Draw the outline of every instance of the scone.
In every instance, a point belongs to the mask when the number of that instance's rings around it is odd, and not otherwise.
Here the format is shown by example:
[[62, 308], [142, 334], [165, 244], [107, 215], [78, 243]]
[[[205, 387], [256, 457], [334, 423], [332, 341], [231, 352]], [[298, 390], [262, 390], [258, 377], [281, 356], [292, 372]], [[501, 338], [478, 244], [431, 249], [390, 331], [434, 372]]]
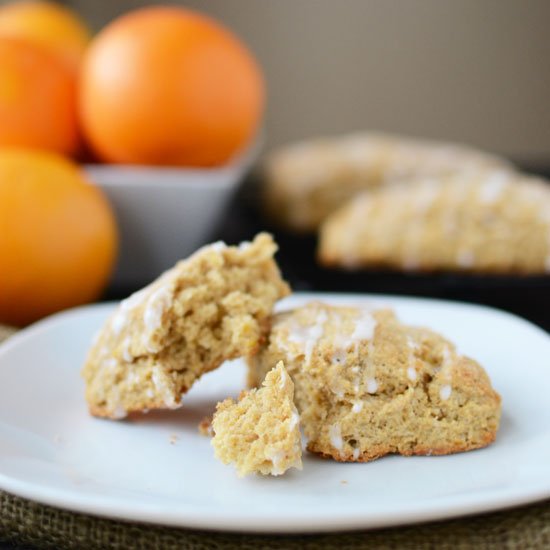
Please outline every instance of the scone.
[[260, 234], [252, 242], [233, 247], [220, 242], [203, 248], [165, 273], [148, 286], [124, 300], [105, 323], [90, 350], [82, 373], [86, 383], [86, 398], [92, 415], [121, 419], [129, 412], [163, 408], [178, 408], [182, 397], [201, 375], [218, 367], [223, 361], [255, 352], [269, 327], [269, 317], [276, 301], [289, 293], [289, 288], [282, 278], [273, 257], [277, 248], [270, 235]]
[[277, 476], [283, 474], [292, 467], [302, 469], [301, 455], [302, 451], [299, 424], [300, 419], [293, 401], [294, 395], [294, 385], [281, 361], [265, 375], [262, 388], [242, 392], [238, 402], [229, 399], [217, 404], [217, 409], [212, 422], [213, 435], [212, 442], [216, 457], [226, 464], [234, 463], [240, 477], [252, 473]]
[[281, 226], [297, 232], [314, 232], [324, 219], [358, 192], [378, 188], [388, 183], [418, 177], [428, 177], [441, 178], [455, 173], [484, 171], [489, 169], [512, 170], [511, 165], [504, 159], [460, 145], [374, 133], [363, 133], [307, 141], [287, 146], [277, 150], [267, 157], [262, 170], [265, 208], [270, 217]]
[[465, 175], [448, 177], [445, 181], [420, 180], [403, 185], [396, 185], [358, 196], [328, 218], [321, 228], [318, 254], [320, 262], [325, 265], [352, 269], [363, 267], [387, 267], [400, 270], [438, 271], [455, 271], [502, 274], [542, 274], [550, 271], [550, 184], [541, 180], [500, 171], [482, 176]]
[[369, 461], [390, 453], [406, 455], [442, 455], [484, 447], [495, 440], [500, 418], [500, 397], [492, 388], [487, 374], [475, 361], [459, 354], [450, 342], [428, 329], [402, 325], [390, 310], [368, 311], [352, 307], [340, 307], [312, 303], [292, 311], [275, 315], [269, 339], [259, 354], [250, 360], [251, 384], [258, 384], [274, 362], [283, 360], [295, 386], [295, 401], [310, 451], [340, 461]]

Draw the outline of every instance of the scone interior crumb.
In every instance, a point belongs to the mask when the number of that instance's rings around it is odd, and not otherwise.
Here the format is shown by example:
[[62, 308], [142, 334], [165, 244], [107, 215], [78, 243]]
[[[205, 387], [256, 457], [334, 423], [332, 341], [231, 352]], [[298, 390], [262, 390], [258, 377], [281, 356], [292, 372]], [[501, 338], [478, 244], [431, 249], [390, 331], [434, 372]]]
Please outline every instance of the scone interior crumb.
[[277, 247], [269, 235], [260, 233], [251, 243], [244, 243], [237, 247], [227, 246], [223, 243], [206, 246], [168, 271], [151, 284], [123, 301], [104, 326], [90, 352], [83, 373], [87, 385], [86, 395], [92, 414], [114, 418], [124, 417], [128, 412], [157, 408], [175, 408], [181, 405], [181, 397], [202, 374], [218, 367], [223, 361], [255, 352], [268, 326], [268, 318], [276, 301], [287, 294], [289, 289], [282, 279], [273, 257]]
[[230, 398], [218, 404], [212, 423], [214, 435], [212, 441], [216, 456], [225, 464], [234, 463], [239, 476], [255, 473], [277, 476], [283, 474], [290, 468], [302, 469], [301, 454], [301, 436], [299, 427], [300, 419], [293, 401], [294, 393], [294, 384], [281, 361], [266, 376], [261, 388], [242, 392], [237, 403]]
[[211, 437], [214, 435], [212, 424], [212, 417], [208, 416], [205, 416], [200, 422], [198, 426], [198, 430], [200, 434], [204, 436]]

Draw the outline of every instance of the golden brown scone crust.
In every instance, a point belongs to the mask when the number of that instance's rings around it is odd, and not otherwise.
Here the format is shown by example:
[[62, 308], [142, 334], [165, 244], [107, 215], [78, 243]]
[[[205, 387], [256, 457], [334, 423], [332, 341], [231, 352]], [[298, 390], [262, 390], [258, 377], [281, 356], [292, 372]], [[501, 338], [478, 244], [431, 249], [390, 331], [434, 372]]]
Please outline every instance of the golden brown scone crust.
[[213, 436], [212, 443], [216, 456], [225, 464], [234, 463], [240, 476], [255, 473], [266, 475], [281, 475], [291, 468], [303, 469], [301, 459], [302, 454], [301, 437], [299, 426], [299, 416], [293, 401], [294, 385], [281, 361], [267, 373], [261, 388], [242, 392], [237, 403], [230, 398], [218, 404], [212, 423]]
[[410, 271], [449, 271], [496, 274], [542, 274], [550, 272], [550, 185], [542, 180], [501, 172], [482, 175], [454, 176], [441, 181], [420, 180], [403, 185], [396, 185], [356, 197], [326, 220], [321, 229], [318, 256], [322, 265], [351, 269], [382, 267]]
[[282, 227], [297, 232], [314, 232], [323, 220], [357, 193], [382, 187], [386, 184], [418, 177], [432, 177], [437, 179], [458, 173], [475, 173], [488, 170], [512, 170], [510, 163], [504, 159], [462, 145], [408, 138], [400, 136], [369, 132], [365, 133], [314, 139], [283, 147], [270, 154], [263, 163], [262, 176], [264, 187], [264, 205], [269, 216]]
[[89, 352], [82, 373], [86, 383], [86, 397], [91, 414], [111, 418], [122, 418], [131, 412], [180, 407], [182, 396], [202, 374], [216, 368], [225, 360], [255, 353], [269, 326], [269, 317], [276, 301], [289, 293], [289, 286], [282, 280], [273, 256], [277, 248], [270, 235], [260, 233], [252, 243], [244, 243], [237, 247], [229, 247], [222, 243], [206, 246], [168, 271], [148, 286], [123, 301], [102, 327]]
[[486, 373], [475, 361], [459, 354], [450, 342], [428, 329], [404, 326], [389, 309], [370, 312], [351, 307], [339, 307], [313, 303], [289, 312], [275, 315], [269, 339], [258, 355], [250, 360], [251, 381], [259, 384], [270, 364], [283, 360], [295, 385], [295, 401], [310, 451], [340, 461], [366, 462], [390, 453], [406, 455], [426, 455], [447, 454], [484, 447], [495, 440], [501, 413], [500, 397], [493, 389]]

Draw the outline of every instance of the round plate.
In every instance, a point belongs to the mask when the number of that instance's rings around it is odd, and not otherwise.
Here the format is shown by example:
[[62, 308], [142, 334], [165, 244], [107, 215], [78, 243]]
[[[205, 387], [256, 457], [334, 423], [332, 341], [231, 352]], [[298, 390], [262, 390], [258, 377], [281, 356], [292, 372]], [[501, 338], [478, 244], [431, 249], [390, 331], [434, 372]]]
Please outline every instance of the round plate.
[[361, 303], [392, 306], [404, 322], [429, 326], [455, 341], [460, 351], [477, 359], [486, 369], [503, 399], [503, 419], [496, 442], [487, 449], [444, 457], [386, 457], [372, 463], [343, 464], [304, 454], [304, 469], [276, 478], [251, 477], [239, 480], [231, 466], [224, 466], [215, 459], [208, 438], [200, 435], [196, 427], [203, 416], [211, 414], [217, 401], [237, 393], [244, 385], [245, 366], [239, 361], [232, 362], [205, 376], [187, 395], [182, 410], [154, 412], [126, 421], [101, 420], [88, 416], [79, 372], [92, 336], [115, 306], [111, 304], [83, 307], [54, 316], [20, 332], [0, 347], [0, 488], [18, 495], [63, 508], [109, 517], [186, 527], [271, 533], [312, 532], [378, 527], [424, 521], [494, 510], [550, 497], [550, 404], [547, 393], [550, 382], [550, 337], [540, 329], [515, 316], [485, 307], [443, 301], [384, 296], [309, 294], [297, 294], [279, 304], [282, 309], [317, 299], [333, 303]]

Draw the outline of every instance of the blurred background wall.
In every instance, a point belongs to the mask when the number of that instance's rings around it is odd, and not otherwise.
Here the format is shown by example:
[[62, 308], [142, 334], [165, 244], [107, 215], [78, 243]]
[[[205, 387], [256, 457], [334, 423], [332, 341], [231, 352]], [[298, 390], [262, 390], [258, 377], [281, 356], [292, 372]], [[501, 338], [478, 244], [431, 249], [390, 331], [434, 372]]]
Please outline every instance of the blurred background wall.
[[[191, 0], [177, 3], [201, 10], [219, 18], [232, 28], [250, 45], [263, 67], [268, 83], [269, 98], [266, 125], [269, 146], [308, 136], [371, 128], [466, 142], [536, 165], [550, 162], [550, 0], [540, 0]], [[97, 28], [125, 10], [155, 2], [138, 0], [73, 0], [65, 2], [76, 8]]]

